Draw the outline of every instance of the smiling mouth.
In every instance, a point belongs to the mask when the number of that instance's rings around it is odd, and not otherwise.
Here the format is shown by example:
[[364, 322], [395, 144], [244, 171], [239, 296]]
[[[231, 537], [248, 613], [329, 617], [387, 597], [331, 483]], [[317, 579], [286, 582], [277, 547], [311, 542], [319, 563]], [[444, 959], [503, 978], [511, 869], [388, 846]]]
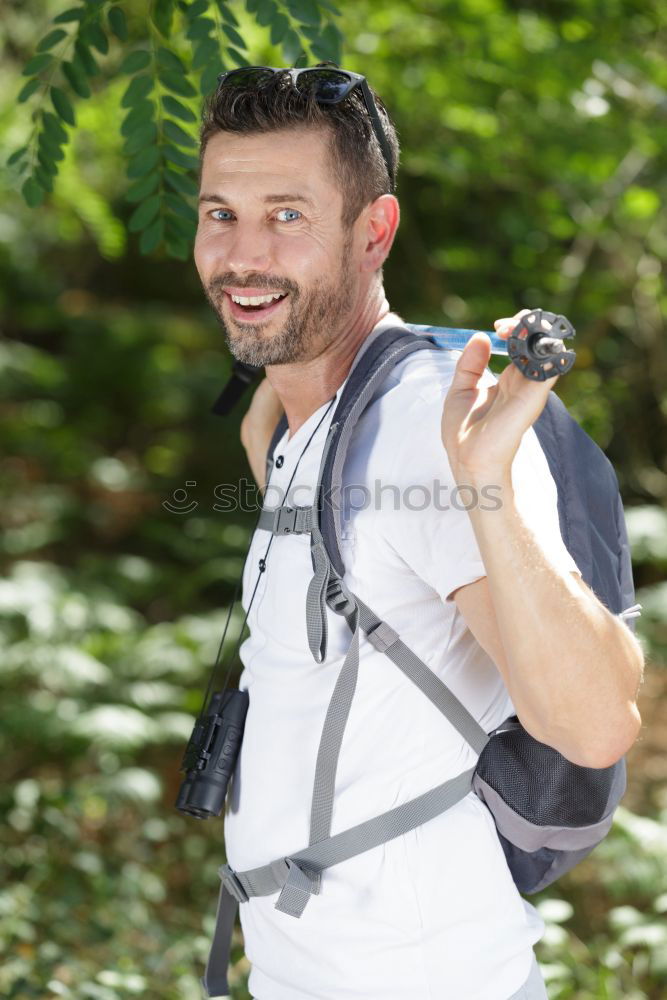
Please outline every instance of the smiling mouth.
[[268, 316], [278, 310], [281, 304], [287, 297], [287, 293], [276, 293], [268, 292], [264, 295], [246, 297], [225, 292], [233, 317], [240, 319], [251, 317]]

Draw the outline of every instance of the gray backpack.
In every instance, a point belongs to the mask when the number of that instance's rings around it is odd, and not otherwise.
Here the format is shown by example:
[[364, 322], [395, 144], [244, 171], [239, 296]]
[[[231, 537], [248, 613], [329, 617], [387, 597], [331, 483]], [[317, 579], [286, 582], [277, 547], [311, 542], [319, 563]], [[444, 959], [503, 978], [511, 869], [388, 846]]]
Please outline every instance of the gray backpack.
[[[221, 884], [216, 926], [203, 984], [206, 997], [226, 995], [230, 944], [237, 906], [251, 897], [278, 893], [276, 908], [298, 919], [313, 895], [326, 894], [326, 869], [426, 823], [474, 791], [490, 808], [511, 874], [519, 891], [528, 894], [542, 890], [584, 858], [606, 836], [626, 784], [625, 759], [601, 770], [578, 766], [527, 733], [516, 715], [488, 734], [435, 673], [403, 643], [394, 629], [345, 586], [341, 551], [341, 478], [350, 437], [358, 419], [394, 366], [413, 351], [441, 349], [435, 337], [423, 333], [424, 327], [410, 326], [384, 330], [374, 338], [353, 367], [333, 416], [324, 448], [313, 506], [263, 509], [257, 527], [277, 534], [310, 533], [313, 576], [308, 590], [306, 613], [309, 646], [316, 663], [327, 659], [327, 608], [345, 617], [353, 637], [330, 700], [317, 755], [308, 846], [252, 870], [237, 872], [226, 863], [220, 870]], [[475, 767], [386, 812], [332, 836], [331, 823], [338, 757], [356, 684], [361, 633], [412, 681], [479, 755]], [[563, 540], [587, 583], [607, 608], [633, 627], [639, 605], [635, 605], [630, 553], [621, 499], [614, 469], [602, 451], [571, 417], [553, 392], [534, 427], [557, 487], [560, 528]], [[272, 469], [272, 451], [288, 426], [283, 416], [276, 429], [267, 456], [267, 483]]]

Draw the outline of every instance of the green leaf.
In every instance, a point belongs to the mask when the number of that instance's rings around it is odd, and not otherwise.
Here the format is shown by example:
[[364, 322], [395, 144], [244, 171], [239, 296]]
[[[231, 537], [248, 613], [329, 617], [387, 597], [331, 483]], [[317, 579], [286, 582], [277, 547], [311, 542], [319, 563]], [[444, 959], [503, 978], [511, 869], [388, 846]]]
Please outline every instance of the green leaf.
[[14, 151], [9, 157], [6, 161], [6, 166], [11, 166], [23, 157], [28, 150], [28, 146], [27, 145]]
[[158, 75], [160, 81], [165, 88], [182, 97], [192, 97], [197, 96], [197, 92], [185, 76], [174, 73], [162, 71]]
[[187, 170], [198, 170], [199, 164], [195, 158], [184, 153], [177, 148], [167, 144], [162, 147], [166, 158], [177, 165], [182, 167]]
[[43, 202], [46, 192], [36, 181], [33, 177], [29, 177], [24, 183], [21, 190], [24, 198], [29, 207], [35, 207]]
[[181, 217], [176, 215], [169, 215], [168, 217], [171, 227], [179, 236], [190, 241], [193, 240], [196, 232], [196, 224], [187, 221]]
[[134, 74], [141, 70], [145, 69], [150, 63], [151, 59], [150, 54], [147, 50], [139, 49], [129, 53], [123, 61], [119, 69], [119, 73]]
[[42, 117], [42, 125], [45, 132], [52, 137], [55, 142], [59, 144], [63, 144], [67, 142], [68, 138], [68, 134], [58, 118], [51, 111], [44, 111]]
[[115, 6], [108, 11], [107, 17], [110, 29], [120, 41], [126, 41], [128, 37], [128, 30], [124, 11], [121, 7]]
[[74, 111], [71, 102], [65, 93], [58, 87], [52, 86], [50, 89], [50, 95], [55, 110], [59, 117], [68, 124], [74, 126], [76, 122]]
[[53, 177], [40, 166], [35, 168], [33, 176], [37, 182], [46, 192], [53, 192]]
[[319, 6], [329, 11], [334, 15], [339, 17], [342, 16], [341, 11], [333, 4], [327, 0], [318, 0]]
[[285, 35], [282, 42], [282, 49], [284, 61], [289, 65], [293, 65], [302, 50], [302, 46], [300, 38], [294, 29], [290, 28]]
[[167, 48], [160, 46], [157, 51], [157, 56], [158, 66], [169, 72], [173, 72], [183, 74], [187, 73], [186, 67], [178, 56]]
[[276, 6], [273, 0], [259, 0], [256, 16], [257, 23], [264, 27], [269, 26], [277, 15], [278, 11]]
[[133, 155], [141, 149], [157, 142], [158, 134], [157, 126], [155, 122], [151, 121], [131, 133], [125, 142], [122, 148], [123, 153], [127, 156]]
[[121, 107], [133, 107], [140, 103], [150, 93], [153, 88], [154, 83], [153, 78], [149, 75], [143, 74], [133, 78], [122, 96], [121, 103]]
[[334, 23], [329, 23], [325, 28], [321, 36], [321, 40], [329, 54], [325, 59], [340, 64], [342, 57], [343, 36], [339, 28]]
[[38, 144], [38, 149], [45, 151], [51, 160], [56, 161], [62, 161], [65, 157], [65, 153], [61, 147], [49, 133], [42, 131], [39, 137]]
[[187, 196], [198, 196], [198, 187], [194, 180], [188, 175], [174, 171], [167, 167], [164, 172], [164, 177], [167, 182], [174, 190]]
[[227, 36], [234, 44], [243, 49], [248, 48], [245, 41], [236, 29], [229, 25], [223, 23], [222, 28]]
[[55, 176], [58, 172], [57, 166], [50, 157], [47, 152], [42, 149], [38, 149], [37, 158], [42, 167], [48, 175]]
[[246, 8], [249, 13], [255, 15], [257, 12], [260, 4], [260, 0], [246, 0]]
[[321, 34], [319, 28], [303, 26], [301, 26], [300, 32], [302, 36], [306, 38], [309, 42], [313, 43], [317, 43], [321, 38]]
[[203, 67], [207, 67], [214, 62], [217, 71], [222, 72], [219, 60], [219, 48], [216, 39], [207, 38], [202, 40], [195, 46], [192, 64], [193, 69], [197, 70]]
[[319, 25], [320, 21], [320, 12], [316, 0], [285, 0], [286, 5], [289, 12], [294, 19], [305, 25]]
[[170, 95], [163, 95], [161, 99], [165, 111], [179, 118], [185, 122], [197, 122], [198, 120], [195, 114], [188, 108]]
[[160, 161], [160, 151], [159, 147], [154, 146], [142, 150], [133, 156], [128, 162], [126, 171], [128, 178], [132, 179], [142, 177], [154, 169]]
[[275, 45], [279, 44], [283, 39], [289, 27], [289, 22], [287, 17], [282, 13], [277, 13], [271, 23], [270, 42]]
[[310, 47], [312, 55], [320, 61], [336, 61], [333, 56], [330, 50], [318, 40], [317, 42], [312, 42]]
[[27, 76], [32, 76], [37, 74], [47, 67], [52, 62], [54, 57], [52, 53], [42, 53], [31, 58], [22, 70], [22, 75]]
[[239, 28], [239, 22], [231, 10], [223, 0], [218, 0], [218, 6], [223, 20], [235, 27]]
[[215, 30], [215, 22], [208, 18], [199, 18], [190, 25], [185, 36], [191, 40], [197, 40], [209, 37], [212, 30]]
[[132, 203], [141, 201], [153, 192], [158, 185], [160, 177], [159, 171], [156, 171], [143, 177], [131, 185], [127, 190], [125, 195], [125, 199]]
[[18, 95], [18, 102], [23, 103], [42, 85], [42, 81], [38, 77], [34, 77], [27, 82]]
[[249, 61], [240, 53], [235, 49], [230, 46], [227, 50], [227, 53], [234, 63], [241, 67], [247, 66], [251, 65]]
[[198, 144], [196, 140], [173, 121], [169, 119], [163, 119], [163, 129], [166, 136], [177, 145], [190, 148], [197, 148]]
[[69, 62], [65, 62], [60, 66], [65, 77], [76, 94], [84, 99], [91, 97], [91, 91], [88, 85], [82, 70], [75, 64]]
[[151, 19], [162, 35], [166, 38], [170, 37], [173, 14], [173, 0], [154, 0], [151, 9]]
[[196, 225], [198, 220], [198, 215], [191, 205], [175, 194], [167, 192], [164, 196], [167, 204], [175, 214], [179, 215], [186, 220]]
[[81, 20], [85, 13], [85, 9], [81, 6], [76, 8], [70, 8], [53, 18], [53, 23], [57, 24], [60, 23], [67, 23]]
[[149, 254], [155, 249], [160, 242], [163, 236], [164, 227], [162, 217], [158, 217], [142, 234], [139, 244], [139, 247], [142, 254]]
[[37, 46], [36, 51], [39, 53], [49, 50], [61, 40], [67, 36], [67, 32], [62, 29], [55, 29], [44, 36]]
[[98, 21], [91, 21], [79, 30], [81, 37], [90, 42], [95, 49], [102, 54], [107, 54], [109, 49], [109, 43], [106, 35]]
[[145, 229], [155, 217], [159, 210], [161, 202], [160, 194], [157, 194], [150, 197], [137, 206], [128, 223], [128, 231], [135, 232]]
[[200, 81], [200, 92], [204, 97], [216, 89], [218, 76], [222, 69], [221, 64], [214, 62], [209, 62], [202, 74]]
[[81, 38], [77, 38], [74, 46], [76, 55], [88, 77], [93, 77], [99, 74], [100, 70], [90, 49]]
[[195, 0], [195, 2], [189, 5], [186, 10], [186, 16], [190, 19], [195, 19], [208, 12], [209, 4], [208, 0]]
[[154, 117], [154, 104], [149, 101], [145, 101], [137, 105], [128, 113], [121, 126], [120, 130], [122, 135], [127, 137]]

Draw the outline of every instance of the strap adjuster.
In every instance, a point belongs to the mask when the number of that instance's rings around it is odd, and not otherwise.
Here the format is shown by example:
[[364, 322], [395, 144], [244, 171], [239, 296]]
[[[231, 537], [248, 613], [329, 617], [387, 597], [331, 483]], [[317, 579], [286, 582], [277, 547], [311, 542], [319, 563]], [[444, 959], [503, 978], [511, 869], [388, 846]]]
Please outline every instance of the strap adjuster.
[[394, 630], [384, 621], [380, 621], [376, 626], [366, 633], [368, 639], [377, 650], [384, 653], [390, 647], [400, 639], [398, 633]]
[[288, 534], [293, 532], [296, 526], [296, 509], [288, 506], [281, 506], [276, 512], [274, 519], [274, 527], [273, 529], [276, 534]]
[[282, 506], [275, 511], [274, 515], [273, 532], [276, 534], [305, 533], [310, 530], [310, 520], [309, 516], [312, 508], [308, 507], [296, 507]]
[[228, 864], [224, 864], [219, 869], [218, 874], [227, 890], [239, 903], [248, 901], [249, 898], [243, 886], [236, 873]]
[[355, 611], [357, 604], [352, 595], [345, 585], [340, 577], [334, 576], [328, 580], [326, 590], [326, 602], [329, 607], [338, 614], [345, 616], [351, 615]]

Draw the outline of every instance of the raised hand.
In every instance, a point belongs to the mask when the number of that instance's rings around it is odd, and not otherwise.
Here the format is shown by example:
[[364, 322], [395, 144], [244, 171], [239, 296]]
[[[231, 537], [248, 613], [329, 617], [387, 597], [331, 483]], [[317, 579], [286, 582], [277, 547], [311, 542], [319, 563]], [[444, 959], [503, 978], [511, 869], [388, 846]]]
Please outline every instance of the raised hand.
[[[457, 363], [453, 380], [444, 402], [441, 428], [442, 438], [455, 479], [468, 482], [485, 480], [499, 482], [510, 475], [511, 465], [524, 433], [540, 415], [559, 375], [541, 382], [526, 379], [514, 365], [508, 365], [494, 386], [480, 387], [478, 383], [489, 361], [492, 346], [487, 335], [477, 332], [465, 347]], [[495, 320], [494, 326], [499, 337], [507, 338], [522, 317], [532, 311], [524, 309], [512, 317]]]

